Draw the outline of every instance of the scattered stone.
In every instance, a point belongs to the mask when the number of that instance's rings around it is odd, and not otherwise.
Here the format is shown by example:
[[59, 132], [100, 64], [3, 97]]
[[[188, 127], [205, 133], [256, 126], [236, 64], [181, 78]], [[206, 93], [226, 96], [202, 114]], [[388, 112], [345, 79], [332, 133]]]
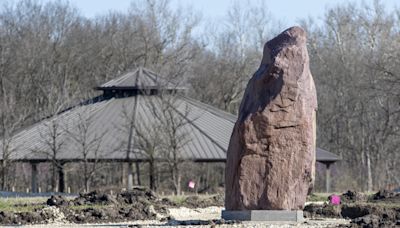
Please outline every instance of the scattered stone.
[[[46, 207], [40, 210], [40, 212], [39, 212], [42, 219], [42, 222], [47, 223], [66, 223], [68, 222], [64, 214], [60, 209], [59, 207], [53, 206], [49, 206], [51, 207]], [[26, 222], [25, 220], [24, 222]]]
[[316, 91], [309, 67], [309, 59], [306, 44], [306, 33], [301, 27], [291, 27], [265, 44], [262, 62], [260, 66], [248, 83], [239, 111], [239, 115], [232, 134], [227, 154], [226, 173], [226, 191], [225, 205], [227, 210], [303, 210], [307, 195], [312, 188], [315, 174], [315, 166], [316, 112], [317, 106]]

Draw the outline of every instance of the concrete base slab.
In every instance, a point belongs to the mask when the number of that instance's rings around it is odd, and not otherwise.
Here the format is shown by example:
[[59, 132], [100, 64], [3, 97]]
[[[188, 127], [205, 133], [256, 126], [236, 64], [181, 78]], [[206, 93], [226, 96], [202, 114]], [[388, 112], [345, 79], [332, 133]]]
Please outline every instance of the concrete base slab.
[[222, 213], [222, 218], [226, 220], [230, 220], [253, 221], [278, 221], [299, 222], [304, 222], [303, 211], [295, 211], [273, 210], [259, 210], [237, 211], [233, 211], [223, 210]]

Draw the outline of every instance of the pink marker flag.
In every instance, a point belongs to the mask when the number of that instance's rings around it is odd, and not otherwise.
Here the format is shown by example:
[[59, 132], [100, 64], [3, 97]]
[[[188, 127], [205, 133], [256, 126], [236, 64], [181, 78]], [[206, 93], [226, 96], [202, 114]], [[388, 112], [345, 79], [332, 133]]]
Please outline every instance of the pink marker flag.
[[196, 188], [195, 187], [195, 182], [191, 180], [190, 180], [188, 184], [188, 187], [192, 189]]
[[330, 204], [335, 205], [339, 205], [341, 202], [340, 196], [334, 194], [329, 197]]

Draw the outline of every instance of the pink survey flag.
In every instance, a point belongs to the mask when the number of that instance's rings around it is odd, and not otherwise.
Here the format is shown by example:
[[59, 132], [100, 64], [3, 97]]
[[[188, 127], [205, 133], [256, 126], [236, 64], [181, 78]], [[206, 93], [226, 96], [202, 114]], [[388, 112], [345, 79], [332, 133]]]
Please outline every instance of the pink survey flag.
[[192, 189], [194, 189], [195, 186], [195, 182], [191, 180], [188, 182], [188, 187]]
[[330, 196], [329, 199], [330, 204], [335, 205], [339, 205], [341, 202], [340, 196], [334, 194]]

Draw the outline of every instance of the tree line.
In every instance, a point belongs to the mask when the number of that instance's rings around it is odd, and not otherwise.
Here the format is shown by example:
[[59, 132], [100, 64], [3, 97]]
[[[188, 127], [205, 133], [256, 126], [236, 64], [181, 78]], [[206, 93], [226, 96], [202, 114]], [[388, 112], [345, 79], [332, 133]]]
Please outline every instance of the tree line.
[[[236, 114], [247, 82], [260, 64], [263, 44], [284, 29], [285, 25], [273, 17], [261, 0], [259, 5], [244, 5], [237, 2], [229, 9], [223, 21], [211, 21], [189, 8], [173, 8], [168, 0], [132, 1], [131, 5], [125, 12], [112, 12], [92, 18], [85, 17], [70, 2], [56, 1], [45, 3], [29, 0], [23, 0], [4, 4], [0, 7], [0, 133], [4, 158], [12, 154], [6, 147], [18, 129], [53, 115], [86, 99], [98, 95], [93, 88], [123, 73], [142, 66], [181, 82], [190, 87], [188, 96]], [[299, 22], [307, 31], [311, 71], [315, 80], [318, 96], [317, 145], [343, 157], [333, 174], [337, 176], [333, 187], [340, 191], [349, 188], [361, 190], [370, 190], [400, 185], [400, 152], [400, 82], [399, 67], [400, 35], [399, 31], [400, 10], [387, 11], [382, 1], [374, 1], [372, 5], [348, 3], [327, 9], [322, 20], [307, 17]], [[4, 190], [16, 166], [7, 164], [8, 159], [2, 159], [1, 176]], [[139, 137], [138, 143], [150, 151], [158, 146], [148, 139], [160, 137], [155, 133], [146, 137], [136, 132]], [[94, 175], [93, 170], [85, 166], [84, 185], [88, 185], [87, 177]], [[86, 127], [82, 124], [81, 135], [85, 134]], [[153, 178], [163, 173], [159, 171], [152, 174]], [[214, 180], [212, 184], [219, 185], [219, 180]], [[111, 167], [113, 173], [120, 168]]]

